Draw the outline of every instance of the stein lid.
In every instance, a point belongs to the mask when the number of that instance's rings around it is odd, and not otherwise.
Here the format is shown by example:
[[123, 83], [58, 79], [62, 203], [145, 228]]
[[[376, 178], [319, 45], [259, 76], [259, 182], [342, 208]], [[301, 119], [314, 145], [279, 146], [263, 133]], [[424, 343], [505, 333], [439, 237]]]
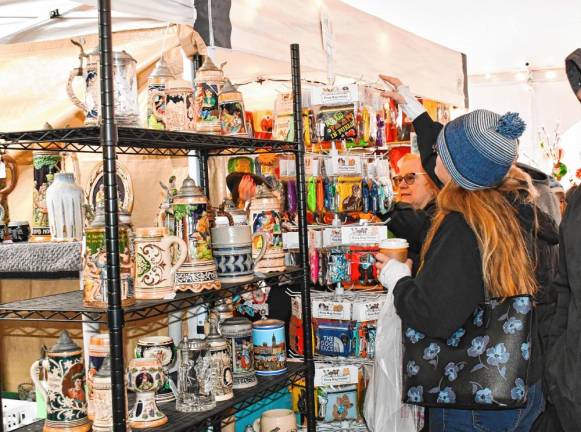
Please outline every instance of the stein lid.
[[248, 318], [242, 317], [232, 317], [234, 318], [229, 318], [225, 320], [222, 324], [222, 328], [224, 329], [224, 327], [237, 326], [252, 327], [252, 323]]
[[221, 71], [222, 69], [216, 66], [209, 55], [206, 55], [203, 63], [198, 72], [205, 71]]
[[197, 204], [207, 204], [208, 200], [206, 196], [200, 187], [196, 185], [195, 181], [188, 175], [184, 180], [177, 194], [174, 199], [174, 203], [178, 204], [182, 203]]
[[101, 378], [110, 378], [111, 376], [111, 366], [110, 357], [111, 356], [107, 355], [104, 360], [101, 367], [95, 376]]
[[127, 51], [123, 50], [121, 51], [114, 51], [113, 54], [113, 62], [116, 63], [122, 63], [133, 62], [137, 63], [137, 62]]
[[67, 330], [63, 330], [61, 333], [57, 342], [50, 350], [49, 352], [52, 353], [68, 352], [73, 351], [80, 350], [80, 348], [71, 338]]
[[240, 93], [240, 91], [238, 91], [237, 87], [233, 85], [231, 81], [227, 78], [224, 79], [224, 84], [220, 92], [220, 94], [231, 93]]
[[185, 336], [180, 343], [177, 349], [181, 350], [188, 349], [186, 350], [191, 351], [208, 350], [208, 342], [204, 339], [189, 339]]
[[155, 68], [149, 76], [149, 78], [169, 78], [176, 79], [171, 68], [163, 55], [156, 64]]
[[255, 197], [251, 201], [251, 207], [252, 207], [258, 204], [265, 206], [272, 206], [272, 210], [278, 210], [280, 206], [280, 202], [279, 200], [268, 186], [264, 184], [260, 185], [257, 185], [256, 190], [257, 191]]

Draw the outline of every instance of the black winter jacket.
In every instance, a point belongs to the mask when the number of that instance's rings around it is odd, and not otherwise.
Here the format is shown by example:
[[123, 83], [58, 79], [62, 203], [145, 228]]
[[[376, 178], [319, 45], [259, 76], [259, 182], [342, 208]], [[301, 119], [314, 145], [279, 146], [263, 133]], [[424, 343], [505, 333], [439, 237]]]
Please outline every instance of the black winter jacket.
[[549, 398], [556, 408], [562, 428], [568, 432], [581, 432], [581, 393], [580, 389], [581, 379], [581, 189], [578, 189], [571, 199], [560, 227], [560, 258], [558, 272], [553, 284], [557, 297], [556, 311], [552, 320], [549, 338], [549, 344], [545, 367], [545, 380]]

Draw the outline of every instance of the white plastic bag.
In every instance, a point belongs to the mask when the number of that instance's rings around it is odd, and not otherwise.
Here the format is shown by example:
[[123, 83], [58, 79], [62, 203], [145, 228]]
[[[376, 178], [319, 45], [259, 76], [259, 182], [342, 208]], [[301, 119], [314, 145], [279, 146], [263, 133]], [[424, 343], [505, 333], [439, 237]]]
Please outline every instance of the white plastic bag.
[[368, 427], [371, 432], [416, 432], [422, 428], [423, 408], [405, 404], [401, 400], [402, 390], [402, 344], [401, 321], [396, 312], [393, 300], [393, 294], [389, 291], [377, 323], [376, 348], [376, 354], [373, 373], [368, 385], [364, 407], [364, 416]]

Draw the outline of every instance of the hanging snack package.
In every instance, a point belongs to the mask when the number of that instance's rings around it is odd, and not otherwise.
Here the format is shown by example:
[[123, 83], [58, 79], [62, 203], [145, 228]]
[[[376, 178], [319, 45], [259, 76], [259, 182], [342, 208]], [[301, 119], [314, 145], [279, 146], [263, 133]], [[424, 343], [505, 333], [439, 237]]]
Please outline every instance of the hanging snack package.
[[335, 423], [340, 423], [342, 427], [348, 422], [354, 425], [363, 421], [360, 408], [362, 396], [362, 375], [360, 371], [360, 366], [346, 362], [341, 362], [337, 364], [331, 363], [316, 362], [315, 367], [315, 389], [316, 396], [315, 400], [317, 420], [322, 423], [332, 424]]
[[362, 177], [340, 177], [337, 179], [336, 190], [338, 198], [338, 212], [358, 212], [362, 210]]
[[349, 259], [351, 267], [351, 289], [368, 290], [382, 289], [377, 279], [377, 270], [375, 266], [375, 255], [380, 249], [376, 246], [351, 246], [350, 249]]
[[275, 101], [274, 118], [274, 123], [272, 139], [286, 141], [294, 141], [293, 112], [293, 99], [291, 93], [279, 93]]

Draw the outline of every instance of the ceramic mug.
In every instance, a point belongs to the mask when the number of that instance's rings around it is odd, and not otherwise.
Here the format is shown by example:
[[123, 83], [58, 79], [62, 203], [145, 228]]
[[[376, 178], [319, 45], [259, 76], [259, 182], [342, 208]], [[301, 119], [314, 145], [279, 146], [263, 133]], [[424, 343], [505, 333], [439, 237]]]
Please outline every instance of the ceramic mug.
[[[222, 282], [229, 283], [240, 283], [252, 281], [254, 277], [254, 268], [256, 264], [262, 260], [267, 250], [267, 246], [264, 234], [256, 234], [252, 235], [251, 228], [247, 225], [241, 225], [227, 226], [222, 225], [212, 228], [211, 232], [213, 253], [216, 260], [218, 277]], [[258, 236], [262, 237], [261, 248], [256, 257], [253, 257], [252, 248], [253, 239]]]
[[[173, 292], [175, 283], [175, 272], [183, 263], [187, 257], [187, 247], [185, 242], [177, 236], [167, 236], [167, 228], [139, 228], [135, 230], [136, 271], [135, 288], [135, 298], [140, 299], [162, 299]], [[175, 262], [172, 262], [172, 245], [177, 245], [179, 249], [179, 255]]]
[[295, 414], [292, 410], [286, 409], [274, 409], [266, 411], [262, 414], [261, 418], [256, 420], [253, 426], [255, 431], [266, 432], [298, 432]]

